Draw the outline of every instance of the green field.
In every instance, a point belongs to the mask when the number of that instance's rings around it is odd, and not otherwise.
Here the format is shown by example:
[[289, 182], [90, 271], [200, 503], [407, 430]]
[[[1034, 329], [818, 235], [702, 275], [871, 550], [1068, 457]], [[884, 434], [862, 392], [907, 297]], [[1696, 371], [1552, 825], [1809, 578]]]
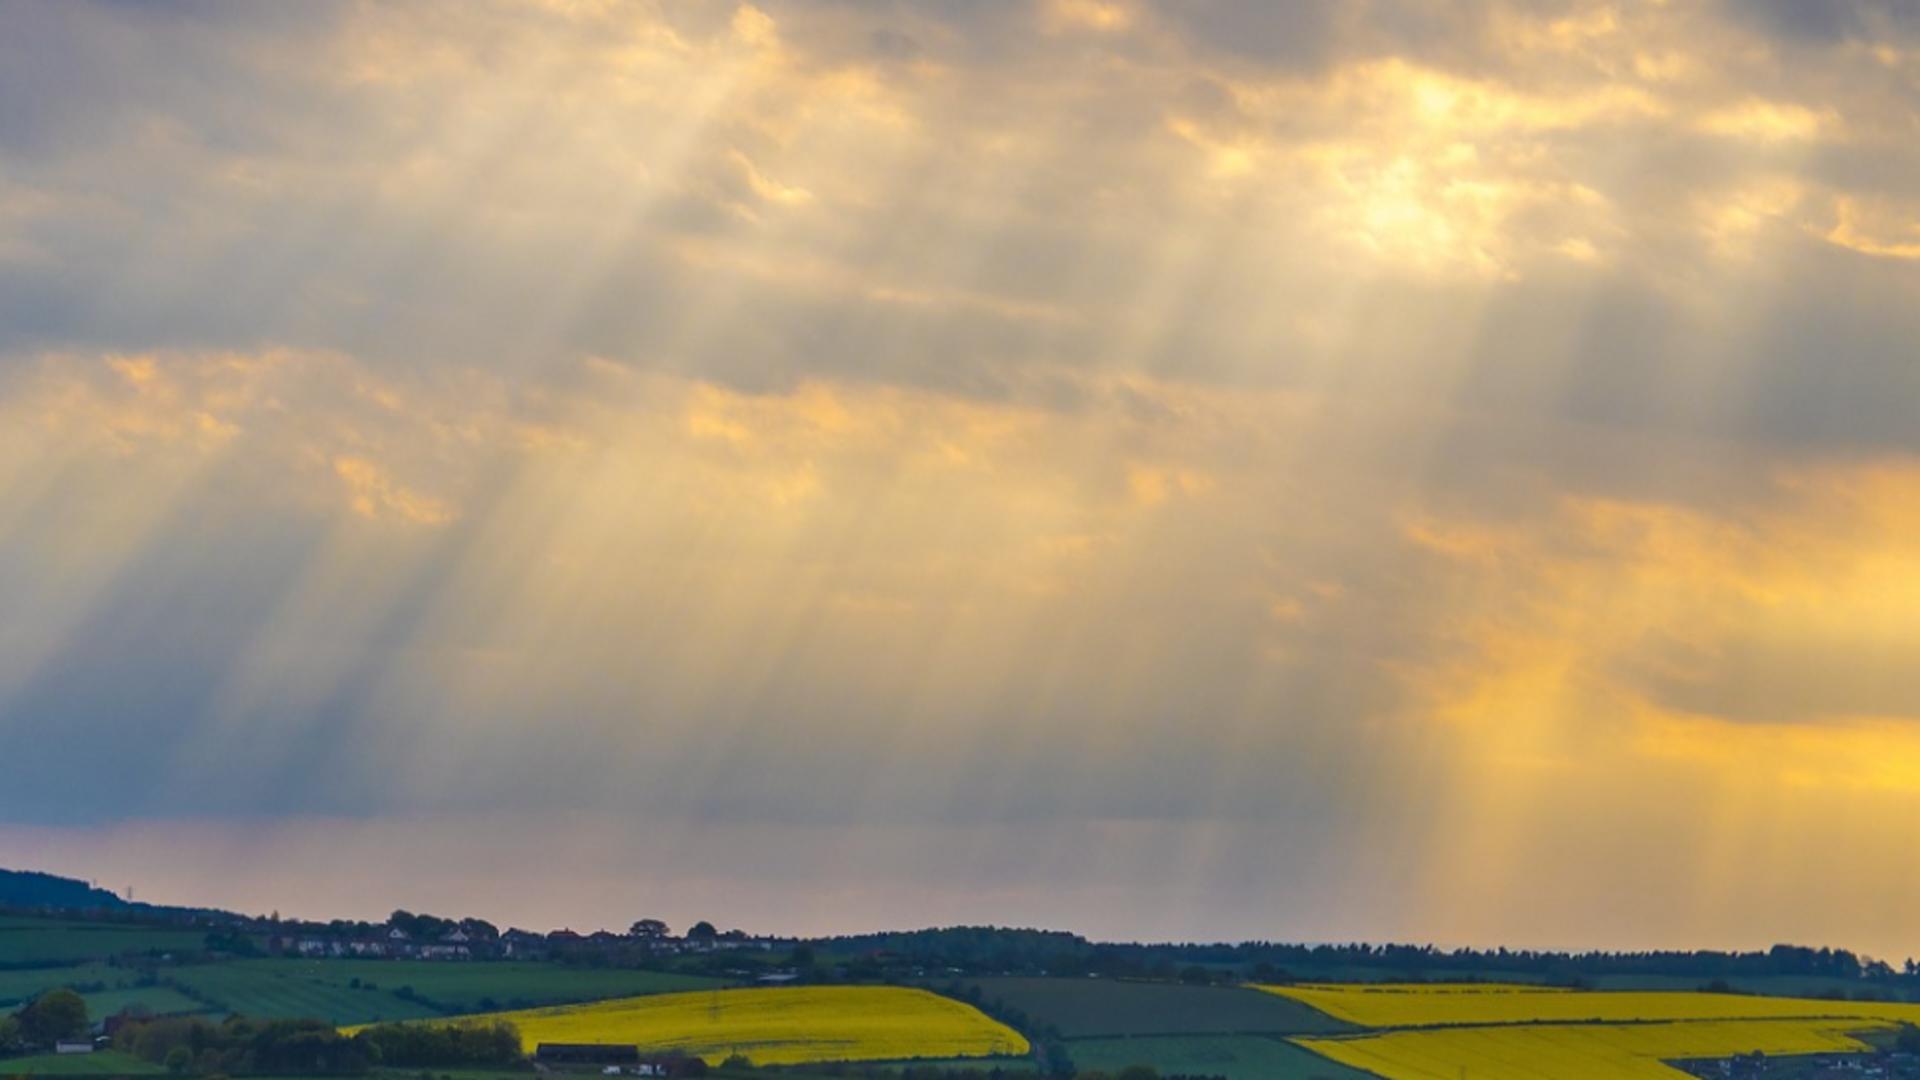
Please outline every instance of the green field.
[[[1176, 983], [1082, 978], [986, 977], [964, 980], [962, 987], [979, 987], [980, 999], [991, 1013], [996, 1000], [1027, 1015], [1032, 1024], [1056, 1028], [1066, 1038], [1176, 1034], [1319, 1034], [1349, 1031], [1354, 1027], [1294, 1001], [1275, 1008], [1275, 996], [1252, 989], [1187, 985]], [[931, 982], [929, 987], [946, 993], [950, 984]]]
[[255, 960], [235, 965], [243, 969], [284, 971], [290, 968], [300, 975], [347, 987], [352, 979], [375, 983], [384, 992], [410, 986], [420, 997], [458, 1012], [478, 1012], [712, 988], [728, 985], [726, 980], [674, 973], [615, 968], [588, 968], [546, 963], [503, 961], [460, 963], [399, 960]]
[[80, 995], [86, 1004], [90, 1018], [97, 1020], [116, 1014], [131, 1006], [138, 1005], [154, 1015], [198, 1013], [209, 1011], [207, 1006], [169, 986], [150, 986], [110, 990]]
[[384, 989], [352, 988], [345, 977], [337, 981], [309, 973], [314, 961], [241, 961], [182, 967], [169, 973], [170, 977], [206, 1001], [213, 1011], [265, 1018], [319, 1018], [343, 1025], [443, 1015], [428, 1004], [403, 1000]]
[[197, 952], [204, 946], [204, 933], [198, 931], [14, 917], [0, 918], [0, 966], [39, 964], [76, 963], [127, 954], [152, 954]]
[[64, 987], [100, 986], [111, 990], [132, 986], [137, 973], [100, 963], [65, 966], [0, 970], [0, 1007], [15, 1006], [46, 990]]
[[1038, 1073], [1040, 1064], [1030, 1057], [974, 1057], [970, 1058], [936, 1058], [873, 1062], [873, 1067], [922, 1068], [928, 1067], [975, 1070], [997, 1070], [1009, 1073]]
[[1114, 1072], [1131, 1065], [1150, 1065], [1163, 1074], [1186, 1074], [1225, 1077], [1229, 1080], [1365, 1080], [1371, 1075], [1339, 1064], [1277, 1038], [1254, 1035], [1185, 1035], [1069, 1040], [1067, 1047], [1076, 1069]]
[[443, 962], [423, 961], [258, 959], [182, 967], [170, 973], [173, 979], [227, 1011], [257, 1017], [315, 1017], [346, 1026], [386, 1020], [399, 1020], [713, 988], [727, 984], [718, 979], [626, 969], [592, 969], [523, 962]]
[[0, 1076], [131, 1076], [164, 1074], [165, 1070], [158, 1066], [116, 1051], [101, 1051], [96, 1053], [65, 1055], [47, 1054], [0, 1059]]

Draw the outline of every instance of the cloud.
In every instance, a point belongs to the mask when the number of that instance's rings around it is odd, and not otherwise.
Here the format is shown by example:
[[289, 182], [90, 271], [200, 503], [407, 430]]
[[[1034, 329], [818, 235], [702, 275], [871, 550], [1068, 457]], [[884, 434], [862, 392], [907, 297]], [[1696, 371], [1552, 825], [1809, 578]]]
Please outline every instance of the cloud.
[[0, 761], [0, 781], [32, 828], [100, 830], [133, 820], [313, 819], [412, 836], [410, 823], [595, 816], [712, 834], [885, 829], [868, 878], [915, 911], [910, 834], [960, 837], [1010, 890], [1028, 889], [1001, 851], [1040, 861], [1093, 833], [1113, 844], [1072, 895], [1107, 898], [1140, 865], [1192, 868], [1196, 911], [1216, 885], [1250, 934], [1278, 881], [1226, 854], [1253, 844], [1315, 867], [1317, 923], [1485, 939], [1504, 917], [1540, 939], [1626, 937], [1643, 924], [1695, 945], [1718, 896], [1763, 894], [1739, 938], [1830, 928], [1776, 870], [1819, 857], [1768, 808], [1758, 775], [1799, 793], [1789, 804], [1877, 860], [1910, 799], [1905, 599], [1915, 452], [1914, 43], [1901, 5], [924, 3], [501, 3], [248, 9], [90, 3], [11, 8], [0, 52]]

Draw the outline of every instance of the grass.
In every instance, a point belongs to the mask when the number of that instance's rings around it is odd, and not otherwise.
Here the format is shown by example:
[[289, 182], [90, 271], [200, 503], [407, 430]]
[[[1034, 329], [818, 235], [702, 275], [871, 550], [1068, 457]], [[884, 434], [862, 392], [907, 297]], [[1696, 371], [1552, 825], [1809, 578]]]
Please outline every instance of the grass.
[[0, 920], [0, 966], [76, 963], [128, 954], [152, 954], [197, 952], [204, 947], [204, 932], [106, 923], [12, 917]]
[[1299, 1040], [1304, 1045], [1329, 1058], [1390, 1080], [1429, 1080], [1469, 1075], [1476, 1080], [1598, 1080], [1678, 1080], [1687, 1074], [1662, 1062], [1690, 1058], [1722, 1058], [1758, 1050], [1773, 1055], [1867, 1051], [1868, 1047], [1851, 1034], [1863, 1022], [1838, 1020], [1710, 1020], [1633, 1024], [1518, 1024], [1442, 1029], [1410, 1029], [1359, 1037]]
[[[346, 1027], [385, 1020], [419, 1019], [451, 1014], [485, 1012], [720, 987], [724, 981], [703, 977], [626, 969], [594, 969], [525, 962], [445, 962], [423, 961], [259, 959], [183, 967], [171, 973], [175, 980], [233, 1013], [261, 1017], [314, 1017]], [[411, 988], [414, 998], [400, 995], [402, 988]]]
[[47, 1054], [10, 1058], [0, 1058], [0, 1076], [135, 1076], [164, 1074], [165, 1069], [130, 1055], [114, 1051], [99, 1051], [91, 1054]]
[[[984, 1071], [998, 1070], [1007, 1073], [1038, 1073], [1039, 1065], [1032, 1057], [960, 1057], [956, 1058], [931, 1058], [884, 1061], [869, 1063], [883, 1068], [893, 1066], [902, 1068], [913, 1067], [929, 1067], [947, 1069], [964, 1069]], [[793, 1074], [783, 1072], [781, 1077], [786, 1078]]]
[[112, 989], [131, 986], [136, 976], [135, 972], [95, 962], [85, 964], [0, 971], [0, 1006], [15, 1006], [44, 991], [56, 988], [101, 985]]
[[980, 988], [981, 1000], [991, 1006], [996, 1000], [1025, 1014], [1034, 1024], [1057, 1028], [1067, 1038], [1172, 1034], [1317, 1034], [1352, 1030], [1351, 1025], [1297, 1001], [1252, 989], [1187, 985], [1167, 982], [1077, 978], [987, 977], [964, 980], [961, 985]]
[[716, 1063], [738, 1052], [759, 1065], [841, 1061], [894, 1061], [916, 1058], [947, 1058], [1026, 1054], [1031, 1049], [1023, 1036], [966, 1005], [920, 989], [867, 986], [721, 990], [657, 995], [489, 1015], [516, 1024], [530, 1053], [542, 1042], [633, 1043], [651, 1050], [678, 1050]]
[[170, 977], [213, 1004], [220, 1011], [261, 1018], [315, 1018], [341, 1025], [354, 1025], [389, 1020], [415, 1019], [443, 1015], [430, 1005], [404, 1000], [382, 989], [351, 988], [346, 979], [335, 980], [310, 974], [306, 964], [327, 962], [263, 961], [186, 966], [170, 972]]
[[169, 986], [151, 986], [116, 989], [80, 995], [87, 1005], [89, 1018], [97, 1021], [120, 1012], [130, 1006], [139, 1005], [156, 1015], [183, 1014], [209, 1011], [206, 1005]]
[[672, 992], [702, 990], [728, 985], [725, 980], [693, 975], [618, 968], [587, 968], [548, 963], [504, 961], [458, 962], [342, 959], [338, 960], [249, 960], [230, 965], [241, 970], [291, 976], [347, 988], [354, 979], [377, 985], [384, 992], [410, 986], [419, 996], [457, 1012], [493, 1011]]
[[1228, 1080], [1365, 1080], [1369, 1075], [1276, 1037], [1253, 1035], [1186, 1035], [1072, 1040], [1066, 1045], [1077, 1069], [1116, 1072], [1130, 1065], [1150, 1065], [1161, 1073], [1224, 1077]]
[[1368, 1027], [1397, 1027], [1558, 1022], [1569, 1023], [1674, 1020], [1834, 1018], [1913, 1022], [1920, 1019], [1920, 1005], [1669, 991], [1580, 991], [1480, 984], [1377, 984], [1367, 985], [1262, 987], [1267, 991], [1313, 1007], [1345, 1021]]

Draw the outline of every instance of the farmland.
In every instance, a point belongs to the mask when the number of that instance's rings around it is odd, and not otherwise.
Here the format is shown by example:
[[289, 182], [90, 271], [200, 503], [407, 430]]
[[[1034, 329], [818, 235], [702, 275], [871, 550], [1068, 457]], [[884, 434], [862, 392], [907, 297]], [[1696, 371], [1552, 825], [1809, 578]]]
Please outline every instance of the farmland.
[[1428, 1080], [1468, 1075], [1489, 1080], [1523, 1080], [1547, 1077], [1678, 1077], [1683, 1074], [1661, 1062], [1687, 1058], [1717, 1058], [1760, 1051], [1770, 1055], [1865, 1052], [1871, 1048], [1855, 1036], [1920, 1017], [1920, 1006], [1669, 991], [1583, 991], [1483, 984], [1270, 986], [1266, 989], [1355, 1023], [1386, 1030], [1367, 1035], [1298, 1038], [1294, 1041], [1333, 1060], [1394, 1080]]
[[1770, 1055], [1865, 1051], [1869, 1048], [1851, 1033], [1874, 1022], [1831, 1020], [1714, 1020], [1632, 1024], [1506, 1024], [1478, 1027], [1394, 1031], [1371, 1036], [1299, 1041], [1331, 1059], [1391, 1080], [1446, 1080], [1465, 1075], [1480, 1080], [1581, 1080], [1588, 1077], [1657, 1080], [1677, 1080], [1685, 1074], [1661, 1062], [1689, 1058], [1718, 1058], [1760, 1050]]
[[[962, 981], [960, 991], [997, 1011], [1002, 1007], [1016, 1009], [1037, 1026], [1054, 1028], [1066, 1039], [1107, 1036], [1256, 1033], [1317, 1034], [1350, 1030], [1351, 1026], [1308, 1004], [1246, 988], [1194, 986], [1177, 983], [1110, 979], [1018, 977], [986, 977]], [[977, 1000], [970, 991], [977, 988]]]
[[1668, 1020], [1858, 1018], [1886, 1021], [1920, 1021], [1920, 1005], [1785, 998], [1680, 991], [1577, 991], [1470, 984], [1395, 985], [1365, 984], [1332, 986], [1283, 986], [1262, 988], [1367, 1028], [1558, 1022], [1618, 1022]]
[[1150, 1064], [1163, 1073], [1224, 1077], [1228, 1080], [1364, 1080], [1368, 1075], [1276, 1037], [1253, 1035], [1179, 1035], [1074, 1040], [1069, 1047], [1076, 1069], [1116, 1072], [1132, 1064]]
[[136, 1006], [157, 1015], [204, 1012], [205, 1006], [173, 988], [161, 985], [124, 988], [81, 994], [91, 1017], [103, 1018]]
[[[617, 968], [583, 968], [550, 963], [512, 962], [469, 964], [405, 960], [315, 960], [275, 958], [153, 965], [108, 964], [97, 958], [74, 964], [0, 969], [0, 1006], [13, 1007], [46, 990], [63, 987], [79, 990], [96, 1020], [136, 1004], [156, 1014], [234, 1014], [265, 1018], [315, 1018], [346, 1025], [568, 1003], [724, 986], [725, 980], [677, 973]], [[0, 923], [0, 932], [38, 929], [56, 939], [112, 957], [117, 947], [132, 944], [143, 950], [155, 943], [154, 931], [114, 932], [123, 928], [77, 933], [68, 924], [14, 918]], [[67, 952], [63, 944], [54, 949], [24, 948], [16, 953]]]
[[515, 962], [464, 964], [424, 961], [403, 961], [261, 959], [181, 967], [171, 977], [223, 1011], [258, 1017], [316, 1017], [344, 1025], [530, 1007], [723, 986], [723, 981], [701, 977], [630, 969], [580, 969], [551, 964]]
[[203, 944], [204, 932], [97, 922], [60, 921], [32, 918], [0, 917], [0, 967], [73, 963], [125, 954], [164, 954], [169, 952], [198, 950]]
[[110, 1051], [82, 1055], [45, 1054], [4, 1059], [0, 1064], [6, 1076], [106, 1076], [125, 1077], [166, 1074], [163, 1068], [127, 1054]]
[[46, 989], [56, 987], [108, 989], [132, 984], [132, 972], [98, 963], [83, 964], [46, 968], [31, 968], [16, 970], [0, 970], [0, 1006], [14, 1005]]
[[863, 1061], [1025, 1055], [1030, 1049], [1023, 1035], [964, 1004], [918, 989], [868, 986], [725, 990], [659, 995], [486, 1015], [516, 1024], [529, 1053], [541, 1042], [598, 1042], [633, 1043], [659, 1050], [678, 1050], [716, 1063], [738, 1052], [758, 1064], [791, 1064], [826, 1061]]

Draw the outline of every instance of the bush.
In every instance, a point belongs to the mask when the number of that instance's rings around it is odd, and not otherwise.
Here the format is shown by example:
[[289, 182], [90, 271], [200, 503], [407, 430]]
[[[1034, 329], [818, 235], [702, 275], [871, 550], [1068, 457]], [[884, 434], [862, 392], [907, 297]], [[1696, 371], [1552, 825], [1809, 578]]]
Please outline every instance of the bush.
[[319, 1020], [277, 1020], [258, 1022], [235, 1017], [218, 1024], [197, 1018], [161, 1018], [127, 1025], [116, 1038], [115, 1045], [124, 1051], [177, 1072], [245, 1074], [356, 1075], [367, 1071], [371, 1059], [365, 1047], [339, 1034], [331, 1025]]
[[379, 1024], [361, 1031], [354, 1040], [382, 1064], [401, 1067], [447, 1067], [508, 1065], [518, 1063], [522, 1058], [520, 1034], [511, 1023], [496, 1020], [439, 1024]]

